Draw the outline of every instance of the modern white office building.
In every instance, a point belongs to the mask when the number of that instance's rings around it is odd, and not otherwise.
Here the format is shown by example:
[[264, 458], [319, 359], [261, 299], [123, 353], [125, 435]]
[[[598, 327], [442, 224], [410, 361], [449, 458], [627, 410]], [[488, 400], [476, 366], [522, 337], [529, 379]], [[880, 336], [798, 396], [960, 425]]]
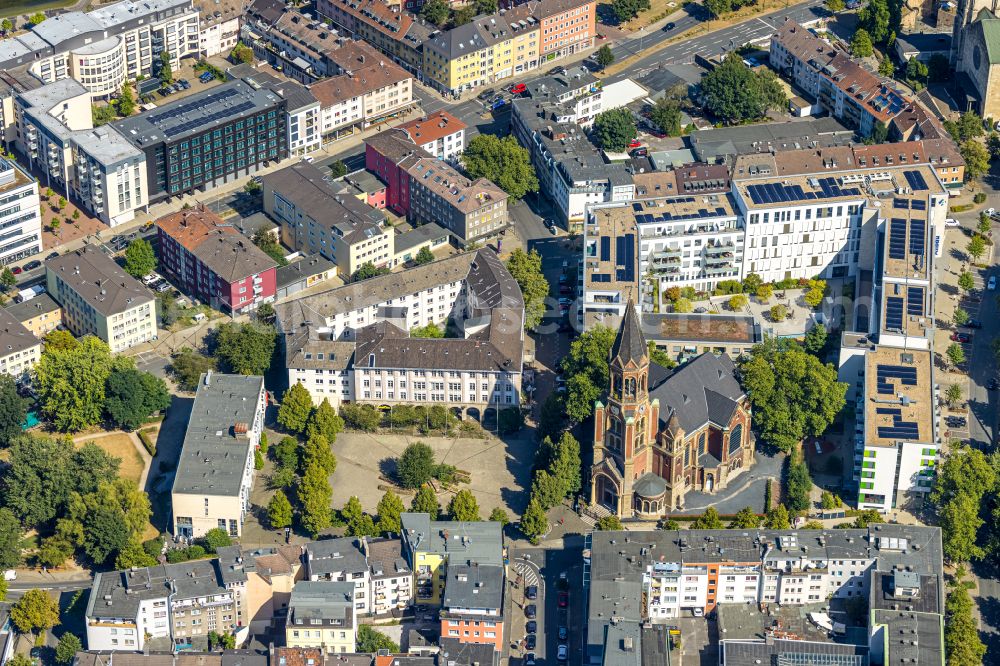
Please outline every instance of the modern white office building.
[[13, 262], [41, 252], [41, 221], [38, 182], [13, 160], [0, 158], [0, 265]]

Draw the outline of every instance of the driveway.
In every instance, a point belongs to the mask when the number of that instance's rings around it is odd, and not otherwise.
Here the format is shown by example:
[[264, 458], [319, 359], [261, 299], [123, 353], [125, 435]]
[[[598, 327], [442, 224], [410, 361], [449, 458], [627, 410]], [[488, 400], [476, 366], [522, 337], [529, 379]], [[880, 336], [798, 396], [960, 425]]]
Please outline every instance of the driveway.
[[776, 493], [780, 483], [785, 454], [766, 454], [758, 449], [755, 463], [749, 470], [731, 480], [729, 485], [725, 490], [711, 494], [698, 491], [689, 492], [685, 497], [683, 510], [673, 512], [680, 515], [703, 513], [708, 507], [713, 507], [721, 514], [735, 514], [741, 509], [748, 506], [759, 512], [763, 509], [767, 481], [772, 478], [776, 484], [773, 489]]

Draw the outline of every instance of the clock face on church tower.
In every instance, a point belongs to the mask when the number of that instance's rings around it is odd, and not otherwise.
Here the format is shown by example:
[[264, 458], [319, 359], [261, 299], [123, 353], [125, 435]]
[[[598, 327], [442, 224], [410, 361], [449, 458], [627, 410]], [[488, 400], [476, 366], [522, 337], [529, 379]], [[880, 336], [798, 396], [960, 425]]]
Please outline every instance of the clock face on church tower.
[[613, 404], [610, 408], [611, 413], [616, 416], [620, 415], [619, 414], [619, 410], [616, 405], [615, 407]]
[[642, 414], [644, 413], [646, 408], [645, 404], [641, 404], [638, 409], [639, 413]]

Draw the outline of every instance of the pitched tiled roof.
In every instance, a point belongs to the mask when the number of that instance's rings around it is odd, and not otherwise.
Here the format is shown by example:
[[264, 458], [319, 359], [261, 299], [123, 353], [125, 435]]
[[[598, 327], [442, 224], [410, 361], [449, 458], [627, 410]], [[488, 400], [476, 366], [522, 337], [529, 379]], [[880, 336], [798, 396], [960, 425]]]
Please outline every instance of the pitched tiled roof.
[[126, 273], [111, 257], [92, 246], [87, 246], [44, 262], [48, 273], [50, 271], [56, 274], [97, 311], [104, 315], [116, 314], [137, 306], [141, 303], [154, 300], [152, 293], [136, 280]]
[[401, 130], [407, 133], [411, 140], [416, 144], [421, 146], [438, 140], [444, 137], [466, 129], [466, 124], [447, 111], [441, 110], [430, 116], [427, 116], [399, 125], [395, 129]]
[[199, 207], [172, 213], [158, 219], [156, 225], [216, 274], [229, 283], [236, 282], [276, 267], [275, 260], [258, 248], [248, 239], [214, 212]]
[[717, 356], [711, 353], [705, 353], [666, 376], [658, 366], [651, 366], [650, 387], [650, 398], [659, 399], [661, 425], [665, 426], [674, 415], [684, 431], [690, 433], [710, 422], [723, 426], [727, 425], [738, 401], [745, 395], [735, 376], [735, 365], [727, 353]]

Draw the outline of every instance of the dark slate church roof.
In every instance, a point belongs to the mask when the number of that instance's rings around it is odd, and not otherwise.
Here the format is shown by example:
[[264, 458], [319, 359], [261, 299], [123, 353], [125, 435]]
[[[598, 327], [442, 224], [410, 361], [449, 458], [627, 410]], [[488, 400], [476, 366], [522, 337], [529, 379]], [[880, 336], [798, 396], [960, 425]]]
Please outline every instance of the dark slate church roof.
[[671, 372], [655, 364], [651, 364], [649, 375], [650, 399], [659, 399], [661, 427], [665, 427], [673, 414], [684, 432], [691, 432], [710, 422], [723, 426], [728, 424], [744, 393], [735, 376], [735, 363], [726, 353], [719, 356], [710, 353], [705, 353], [675, 371]]
[[643, 360], [648, 354], [647, 344], [640, 327], [640, 321], [631, 298], [628, 303], [620, 326], [611, 350], [611, 361], [617, 361], [622, 368], [632, 361], [638, 366], [643, 365]]

